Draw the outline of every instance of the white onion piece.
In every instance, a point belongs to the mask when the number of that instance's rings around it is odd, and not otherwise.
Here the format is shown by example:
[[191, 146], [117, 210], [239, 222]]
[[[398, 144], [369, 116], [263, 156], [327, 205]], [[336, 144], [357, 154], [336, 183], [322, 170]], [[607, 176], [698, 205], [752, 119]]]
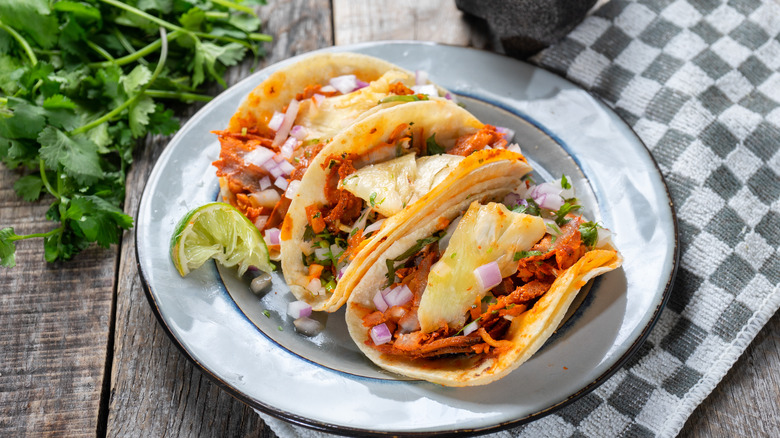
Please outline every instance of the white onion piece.
[[274, 245], [280, 245], [280, 230], [277, 228], [270, 228], [265, 231], [264, 239], [267, 244]]
[[306, 289], [312, 293], [312, 294], [319, 295], [320, 291], [321, 287], [322, 289], [321, 280], [318, 278], [312, 278], [308, 284], [307, 283]]
[[522, 154], [522, 151], [520, 146], [516, 143], [512, 143], [507, 146], [506, 150], [520, 154]]
[[413, 294], [409, 288], [405, 285], [400, 285], [402, 286], [398, 286], [392, 290], [384, 297], [387, 304], [391, 307], [404, 305], [408, 302], [413, 298]]
[[496, 127], [496, 131], [502, 134], [503, 134], [504, 138], [507, 142], [511, 142], [513, 139], [515, 135], [515, 131], [509, 128], [505, 127]]
[[597, 228], [598, 239], [595, 245], [596, 248], [604, 248], [610, 246], [614, 247], [612, 238], [613, 234], [610, 230], [603, 228]]
[[501, 283], [502, 279], [501, 273], [498, 265], [496, 261], [494, 261], [483, 265], [475, 269], [474, 272], [482, 291], [486, 291], [496, 286]]
[[307, 317], [311, 315], [312, 311], [312, 307], [308, 303], [299, 300], [288, 303], [287, 310], [287, 314], [294, 319], [297, 319], [303, 317]]
[[359, 79], [357, 79], [356, 82], [356, 86], [355, 90], [358, 90], [366, 87], [370, 84], [366, 82]]
[[463, 327], [463, 331], [462, 332], [464, 336], [469, 334], [477, 330], [478, 328], [478, 322], [476, 321], [472, 321], [472, 322]]
[[336, 88], [331, 85], [326, 85], [320, 88], [320, 90], [324, 93], [329, 93], [338, 91]]
[[546, 227], [546, 232], [554, 236], [556, 236], [560, 234], [560, 229], [556, 223], [553, 219], [546, 219], [546, 218], [542, 220], [545, 223]]
[[273, 208], [277, 204], [281, 198], [280, 194], [276, 190], [272, 189], [262, 190], [262, 191], [249, 194], [248, 196], [254, 199], [261, 206], [269, 208]]
[[290, 132], [290, 136], [300, 141], [304, 140], [308, 134], [308, 130], [303, 126], [299, 125], [294, 125], [296, 126], [293, 126]]
[[288, 176], [290, 175], [294, 172], [295, 168], [293, 165], [286, 161], [282, 161], [284, 162], [279, 163], [278, 167], [283, 173], [283, 174]]
[[261, 167], [274, 156], [274, 152], [270, 150], [263, 147], [258, 147], [247, 153], [242, 157], [245, 163], [252, 164], [256, 166]]
[[269, 216], [259, 216], [254, 220], [254, 225], [260, 230], [262, 230], [267, 222], [269, 218]]
[[284, 114], [280, 112], [276, 111], [275, 111], [273, 115], [268, 124], [268, 127], [274, 131], [278, 131], [282, 124], [284, 120]]
[[260, 179], [259, 184], [261, 190], [265, 190], [269, 188], [272, 184], [270, 179], [267, 175]]
[[288, 186], [286, 190], [285, 195], [288, 199], [293, 199], [298, 192], [300, 187], [300, 180], [293, 180], [288, 183]]
[[304, 335], [309, 336], [314, 336], [320, 333], [324, 328], [322, 324], [318, 321], [314, 319], [307, 317], [300, 317], [302, 318], [295, 319], [293, 323], [295, 327], [296, 331]]
[[327, 260], [328, 258], [329, 248], [323, 248], [319, 247], [314, 249], [315, 257], [319, 260]]
[[278, 179], [280, 177], [284, 174], [284, 171], [278, 166], [276, 166], [270, 169], [269, 168], [269, 172], [274, 179]]
[[269, 159], [262, 165], [263, 169], [264, 169], [270, 173], [270, 171], [278, 166], [278, 162], [273, 159]]
[[415, 84], [418, 85], [424, 85], [428, 84], [428, 80], [429, 76], [427, 72], [423, 70], [416, 70], [415, 73]]
[[282, 146], [279, 154], [287, 160], [291, 159], [294, 151], [297, 147], [299, 142], [296, 138], [291, 136], [285, 142]]
[[431, 84], [425, 85], [415, 85], [411, 87], [415, 94], [423, 94], [434, 97], [438, 97], [438, 91], [435, 85]]
[[344, 75], [336, 77], [330, 79], [329, 84], [331, 86], [342, 94], [347, 94], [353, 91], [357, 88], [357, 79], [355, 75]]
[[284, 115], [284, 119], [280, 127], [277, 131], [273, 141], [273, 146], [280, 146], [287, 138], [291, 128], [297, 116], [299, 107], [299, 103], [296, 99], [292, 99], [289, 104], [287, 110]]
[[273, 161], [278, 164], [287, 160], [284, 156], [280, 154], [276, 154], [273, 158]]
[[381, 219], [366, 227], [363, 232], [364, 235], [378, 230], [382, 227], [381, 226], [385, 219]]
[[284, 191], [285, 190], [287, 189], [289, 184], [287, 180], [281, 176], [274, 181], [274, 185]]
[[340, 280], [343, 276], [347, 268], [347, 267], [346, 263], [345, 265], [338, 269], [337, 274], [337, 280]]
[[551, 194], [546, 194], [541, 198], [536, 201], [540, 207], [547, 209], [554, 210], [558, 210], [563, 206], [564, 202], [563, 198], [559, 195]]
[[312, 96], [312, 99], [315, 105], [318, 106], [326, 99], [326, 96], [325, 96], [321, 94], [317, 93]]
[[388, 342], [392, 339], [392, 335], [389, 330], [385, 323], [383, 323], [373, 327], [370, 331], [370, 336], [375, 345], [380, 345], [384, 344]]
[[376, 309], [382, 312], [386, 311], [388, 309], [388, 305], [385, 300], [381, 293], [381, 291], [379, 291], [374, 295], [373, 302], [376, 307]]
[[334, 258], [336, 258], [341, 255], [341, 253], [345, 250], [339, 246], [335, 244], [332, 244], [329, 249]]

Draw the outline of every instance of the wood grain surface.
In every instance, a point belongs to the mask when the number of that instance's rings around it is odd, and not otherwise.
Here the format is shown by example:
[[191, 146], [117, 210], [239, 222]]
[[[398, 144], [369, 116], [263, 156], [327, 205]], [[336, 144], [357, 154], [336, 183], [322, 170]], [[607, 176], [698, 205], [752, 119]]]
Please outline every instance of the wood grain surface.
[[[251, 408], [229, 395], [194, 366], [172, 342], [154, 316], [142, 288], [136, 266], [134, 232], [126, 232], [121, 244], [106, 250], [92, 247], [69, 263], [45, 264], [42, 245], [39, 240], [18, 242], [17, 268], [0, 270], [0, 398], [0, 436], [128, 436], [137, 437], [184, 436], [222, 437], [227, 436], [275, 437]], [[269, 0], [270, 4], [259, 9], [265, 31], [275, 38], [258, 68], [321, 47], [387, 39], [422, 40], [492, 49], [494, 39], [480, 22], [463, 18], [452, 1], [374, 0], [366, 3], [343, 0]], [[693, 414], [679, 436], [686, 437], [735, 436], [780, 436], [780, 316], [774, 316], [718, 387]], [[29, 204], [17, 198], [11, 187], [18, 174], [0, 165], [0, 226], [14, 226], [19, 234], [46, 231], [52, 226], [44, 218], [47, 202]], [[170, 138], [150, 136], [137, 154], [128, 178], [125, 211], [135, 215], [146, 178]], [[230, 70], [226, 79], [231, 85], [251, 73], [252, 62]], [[199, 108], [188, 108], [190, 116]]]

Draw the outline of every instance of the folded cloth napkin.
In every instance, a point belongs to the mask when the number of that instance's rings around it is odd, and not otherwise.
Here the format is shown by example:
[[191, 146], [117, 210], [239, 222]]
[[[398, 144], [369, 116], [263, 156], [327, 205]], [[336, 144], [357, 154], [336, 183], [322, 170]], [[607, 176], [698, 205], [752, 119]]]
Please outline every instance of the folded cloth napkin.
[[[565, 437], [676, 436], [693, 410], [713, 389], [780, 305], [780, 200], [780, 3], [770, 0], [697, 1], [693, 0], [610, 0], [560, 42], [542, 52], [531, 61], [564, 76], [603, 99], [636, 131], [657, 161], [672, 195], [679, 220], [681, 259], [670, 300], [644, 346], [618, 372], [597, 389], [552, 415], [492, 436]], [[261, 414], [266, 422], [279, 436], [316, 437], [324, 434], [296, 427]]]

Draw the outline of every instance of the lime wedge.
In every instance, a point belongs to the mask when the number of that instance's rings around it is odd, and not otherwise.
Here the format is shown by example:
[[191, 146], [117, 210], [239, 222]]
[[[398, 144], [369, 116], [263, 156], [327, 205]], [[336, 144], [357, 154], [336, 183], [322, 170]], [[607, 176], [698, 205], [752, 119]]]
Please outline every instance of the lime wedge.
[[214, 202], [197, 208], [191, 211], [181, 219], [171, 239], [171, 258], [178, 272], [183, 276], [204, 264], [210, 257], [226, 267], [238, 266], [238, 274], [242, 276], [251, 265], [268, 273], [275, 269], [270, 262], [267, 247], [259, 230], [236, 208], [226, 203]]

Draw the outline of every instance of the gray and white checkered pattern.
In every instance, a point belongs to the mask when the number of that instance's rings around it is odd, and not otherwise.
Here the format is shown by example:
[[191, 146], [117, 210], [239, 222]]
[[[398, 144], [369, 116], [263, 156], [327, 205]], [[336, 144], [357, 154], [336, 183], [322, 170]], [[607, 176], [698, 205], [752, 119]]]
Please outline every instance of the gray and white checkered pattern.
[[[620, 370], [596, 390], [563, 409], [530, 424], [494, 435], [498, 437], [616, 437], [675, 436], [695, 408], [713, 389], [780, 305], [780, 177], [780, 3], [770, 0], [610, 0], [559, 43], [536, 56], [533, 62], [561, 74], [603, 99], [637, 132], [660, 166], [677, 208], [681, 241], [681, 261], [669, 304], [641, 350]], [[315, 432], [292, 427], [272, 418], [266, 421], [279, 435], [318, 436]]]
[[509, 433], [521, 436], [675, 436], [694, 409], [712, 390], [766, 322], [780, 306], [780, 200], [780, 4], [772, 0], [610, 0], [563, 40], [534, 58], [538, 64], [568, 77], [604, 100], [638, 133], [660, 166], [677, 208], [681, 241], [681, 263], [668, 306], [648, 340], [628, 364], [597, 390], [553, 415]]

